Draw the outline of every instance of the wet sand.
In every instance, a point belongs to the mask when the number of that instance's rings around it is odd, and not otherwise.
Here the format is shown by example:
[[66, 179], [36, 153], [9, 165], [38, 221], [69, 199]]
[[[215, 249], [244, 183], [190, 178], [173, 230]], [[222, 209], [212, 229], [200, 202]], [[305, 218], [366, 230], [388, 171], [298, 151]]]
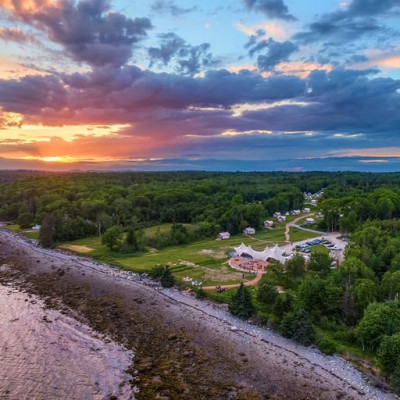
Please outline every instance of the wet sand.
[[73, 310], [86, 323], [99, 332], [107, 333], [115, 340], [135, 352], [135, 361], [130, 371], [134, 377], [133, 382], [138, 388], [137, 399], [297, 399], [393, 399], [397, 397], [368, 384], [359, 372], [341, 358], [325, 356], [313, 349], [302, 347], [271, 332], [242, 322], [229, 315], [223, 307], [200, 301], [174, 290], [163, 290], [134, 274], [130, 274], [84, 258], [62, 252], [40, 249], [12, 234], [0, 231], [0, 264], [7, 263], [12, 266], [12, 271], [0, 274], [2, 281], [18, 281], [20, 286], [46, 299], [47, 306]]

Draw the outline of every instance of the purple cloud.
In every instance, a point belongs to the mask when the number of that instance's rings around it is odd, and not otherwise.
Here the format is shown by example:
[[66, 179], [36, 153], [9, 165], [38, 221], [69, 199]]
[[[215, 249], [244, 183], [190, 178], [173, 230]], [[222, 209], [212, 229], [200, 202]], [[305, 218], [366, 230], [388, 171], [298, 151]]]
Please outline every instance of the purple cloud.
[[92, 66], [103, 66], [107, 65], [120, 66], [126, 63], [132, 55], [132, 46], [145, 37], [148, 30], [152, 28], [150, 20], [146, 18], [128, 18], [123, 14], [110, 11], [110, 0], [82, 0], [76, 4], [74, 0], [66, 0], [51, 4], [43, 5], [41, 1], [35, 0], [31, 2], [37, 8], [24, 6], [24, 0], [14, 0], [8, 8], [9, 13], [15, 18], [46, 33], [50, 40], [63, 46], [75, 61], [87, 63]]

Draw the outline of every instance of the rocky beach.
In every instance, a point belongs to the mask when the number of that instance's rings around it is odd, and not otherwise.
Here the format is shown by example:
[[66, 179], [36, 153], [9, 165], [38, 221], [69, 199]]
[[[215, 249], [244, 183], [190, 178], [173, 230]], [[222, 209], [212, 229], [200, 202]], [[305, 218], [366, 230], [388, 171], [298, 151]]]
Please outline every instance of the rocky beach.
[[[85, 258], [64, 252], [39, 248], [32, 242], [13, 233], [0, 230], [0, 280], [2, 284], [20, 290], [18, 296], [36, 295], [48, 310], [72, 319], [83, 326], [88, 326], [104, 343], [111, 342], [123, 347], [126, 354], [118, 362], [127, 375], [119, 376], [121, 388], [128, 375], [136, 399], [364, 399], [393, 399], [397, 398], [381, 382], [371, 377], [368, 382], [360, 372], [340, 357], [322, 355], [317, 349], [302, 347], [268, 330], [235, 319], [222, 306], [199, 300], [185, 293], [172, 289], [162, 289], [155, 283], [143, 277]], [[89, 398], [125, 398], [109, 390], [103, 392], [102, 397], [84, 397]], [[12, 393], [0, 393], [2, 398], [13, 399]], [[122, 365], [133, 353], [133, 359], [128, 367]], [[108, 379], [113, 370], [106, 368], [103, 372]], [[44, 388], [48, 381], [44, 380], [38, 384]], [[54, 322], [42, 323], [43, 329]], [[53, 398], [67, 398], [56, 394]]]

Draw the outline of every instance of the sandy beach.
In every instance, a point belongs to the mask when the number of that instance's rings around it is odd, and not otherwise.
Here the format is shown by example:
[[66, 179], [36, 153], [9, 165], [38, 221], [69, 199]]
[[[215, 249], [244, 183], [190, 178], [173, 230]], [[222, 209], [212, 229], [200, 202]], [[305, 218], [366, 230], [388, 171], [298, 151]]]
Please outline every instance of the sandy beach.
[[317, 349], [301, 347], [269, 330], [237, 320], [226, 311], [226, 307], [198, 300], [191, 296], [173, 289], [162, 289], [155, 283], [139, 276], [89, 259], [64, 252], [39, 248], [32, 242], [13, 233], [0, 230], [0, 264], [9, 266], [1, 270], [1, 281], [17, 284], [25, 290], [40, 296], [48, 307], [60, 309], [99, 332], [108, 334], [114, 340], [134, 352], [135, 360], [129, 371], [133, 377], [132, 384], [138, 387], [137, 399], [324, 399], [396, 399], [395, 395], [367, 382], [359, 371], [339, 357], [322, 355]]

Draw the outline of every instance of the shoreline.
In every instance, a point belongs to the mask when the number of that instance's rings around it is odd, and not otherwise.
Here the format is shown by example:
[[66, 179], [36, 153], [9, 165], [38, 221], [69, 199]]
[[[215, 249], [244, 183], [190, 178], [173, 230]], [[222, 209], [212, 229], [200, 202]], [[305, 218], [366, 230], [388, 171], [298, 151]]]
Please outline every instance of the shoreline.
[[[153, 282], [142, 279], [137, 275], [85, 258], [58, 251], [38, 248], [20, 236], [0, 229], [0, 249], [4, 259], [11, 260], [17, 273], [13, 280], [21, 277], [21, 270], [26, 277], [24, 285], [42, 297], [47, 297], [50, 307], [57, 299], [62, 298], [62, 303], [75, 310], [96, 330], [109, 333], [119, 343], [126, 345], [128, 349], [135, 349], [135, 384], [139, 387], [138, 399], [157, 394], [171, 399], [210, 398], [217, 399], [264, 398], [268, 396], [278, 399], [395, 399], [396, 396], [369, 385], [358, 371], [341, 357], [323, 355], [317, 350], [303, 347], [270, 331], [238, 320], [225, 311], [223, 307], [197, 299], [173, 289], [161, 289]], [[133, 337], [124, 331], [129, 328], [137, 335]], [[169, 375], [172, 382], [165, 382]], [[94, 316], [88, 315], [94, 311]]]
[[2, 282], [0, 286], [0, 310], [2, 325], [0, 332], [0, 346], [1, 350], [0, 361], [0, 398], [17, 400], [47, 398], [65, 398], [66, 394], [71, 398], [109, 399], [114, 397], [123, 400], [134, 400], [135, 396], [130, 383], [132, 377], [125, 372], [135, 359], [133, 353], [105, 336], [99, 334], [83, 323], [65, 313], [46, 307], [44, 301], [37, 296], [22, 290], [15, 285]]

